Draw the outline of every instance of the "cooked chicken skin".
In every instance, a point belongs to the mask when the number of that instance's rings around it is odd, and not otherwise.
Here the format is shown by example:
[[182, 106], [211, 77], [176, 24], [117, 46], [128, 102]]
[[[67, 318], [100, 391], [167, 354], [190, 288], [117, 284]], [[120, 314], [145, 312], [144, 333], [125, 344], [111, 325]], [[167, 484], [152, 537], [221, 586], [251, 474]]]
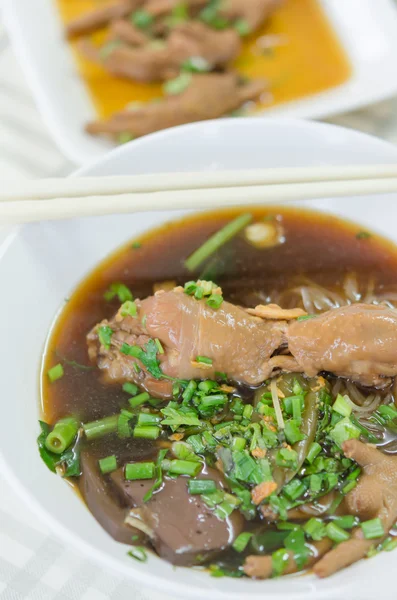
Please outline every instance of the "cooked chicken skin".
[[111, 119], [103, 121], [95, 121], [87, 125], [87, 132], [94, 134], [107, 134], [115, 136], [121, 133], [130, 132], [136, 138], [159, 130], [187, 123], [216, 118], [239, 108], [246, 102], [258, 98], [267, 87], [265, 81], [257, 80], [242, 84], [235, 73], [213, 73], [211, 74], [193, 75], [190, 83], [186, 89], [178, 95], [168, 96], [159, 102], [146, 104], [134, 110], [126, 110], [116, 114]]
[[[99, 366], [108, 370], [111, 379], [119, 379], [120, 364], [124, 365], [121, 379], [137, 379], [131, 357], [120, 356], [116, 346], [121, 343], [120, 336], [133, 335], [136, 343], [141, 343], [136, 336], [143, 336], [142, 343], [151, 338], [158, 338], [164, 346], [165, 353], [161, 358], [165, 375], [186, 379], [206, 377], [214, 377], [215, 372], [226, 372], [231, 379], [250, 385], [258, 385], [278, 370], [293, 372], [303, 372], [312, 377], [322, 371], [328, 371], [342, 377], [348, 377], [362, 384], [381, 387], [390, 383], [390, 377], [397, 375], [397, 311], [386, 307], [358, 304], [331, 310], [313, 319], [288, 322], [284, 320], [263, 319], [250, 315], [245, 311], [225, 301], [217, 311], [208, 307], [204, 301], [198, 301], [180, 291], [159, 293], [140, 302], [139, 317], [146, 316], [146, 330], [135, 324], [141, 320], [118, 316], [108, 324], [117, 332], [112, 339], [111, 353], [117, 352], [110, 361], [109, 352], [99, 351]], [[193, 364], [198, 354], [212, 358], [212, 368], [205, 372]], [[96, 360], [98, 350], [97, 337], [95, 328], [89, 337], [92, 356]], [[287, 348], [290, 354], [274, 355], [281, 347]]]

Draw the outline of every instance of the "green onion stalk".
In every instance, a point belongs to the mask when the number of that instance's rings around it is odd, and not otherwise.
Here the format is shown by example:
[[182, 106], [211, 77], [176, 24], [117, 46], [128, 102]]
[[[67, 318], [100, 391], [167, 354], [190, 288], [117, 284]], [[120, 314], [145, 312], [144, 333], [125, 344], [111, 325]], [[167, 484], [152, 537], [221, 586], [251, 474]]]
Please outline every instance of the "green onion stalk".
[[67, 417], [59, 420], [55, 425], [53, 429], [47, 436], [45, 443], [46, 448], [51, 452], [58, 454], [62, 454], [73, 442], [77, 434], [79, 427], [79, 423], [77, 419], [73, 417]]

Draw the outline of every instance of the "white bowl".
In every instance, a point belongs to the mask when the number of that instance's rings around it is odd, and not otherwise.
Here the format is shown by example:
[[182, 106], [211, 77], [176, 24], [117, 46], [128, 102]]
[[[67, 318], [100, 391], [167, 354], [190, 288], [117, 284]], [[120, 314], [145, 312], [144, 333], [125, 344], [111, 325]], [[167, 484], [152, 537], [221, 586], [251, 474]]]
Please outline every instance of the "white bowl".
[[[99, 158], [112, 146], [111, 142], [87, 135], [84, 131], [84, 124], [95, 117], [95, 108], [83, 80], [79, 74], [69, 46], [64, 40], [63, 29], [56, 9], [56, 0], [2, 0], [3, 15], [17, 54], [44, 118], [59, 147], [70, 160], [80, 165]], [[344, 48], [352, 67], [352, 75], [344, 84], [328, 90], [274, 107], [265, 111], [267, 115], [307, 118], [321, 118], [355, 109], [394, 95], [397, 90], [397, 79], [395, 75], [395, 59], [397, 52], [397, 12], [394, 0], [318, 0], [323, 8]]]
[[[105, 255], [133, 236], [173, 216], [165, 208], [164, 212], [126, 216], [116, 216], [27, 225], [11, 233], [0, 248], [0, 279], [2, 283], [0, 334], [2, 350], [2, 417], [0, 421], [0, 466], [13, 486], [27, 502], [63, 539], [102, 565], [173, 597], [225, 599], [262, 599], [268, 597], [280, 600], [353, 598], [372, 599], [376, 594], [385, 599], [394, 597], [396, 553], [385, 553], [368, 561], [364, 561], [326, 580], [318, 580], [312, 575], [261, 582], [257, 581], [213, 578], [205, 573], [174, 567], [152, 555], [145, 565], [126, 557], [126, 547], [115, 542], [103, 531], [79, 499], [61, 479], [51, 474], [41, 462], [36, 447], [39, 387], [39, 367], [45, 341], [55, 315], [75, 286]], [[348, 130], [326, 125], [290, 120], [233, 120], [229, 119], [191, 125], [159, 133], [118, 149], [83, 171], [79, 175], [105, 175], [179, 170], [322, 165], [356, 163], [396, 163], [397, 149], [379, 140]], [[327, 210], [357, 221], [365, 228], [374, 229], [397, 241], [395, 224], [397, 211], [395, 197], [313, 201], [301, 204]]]

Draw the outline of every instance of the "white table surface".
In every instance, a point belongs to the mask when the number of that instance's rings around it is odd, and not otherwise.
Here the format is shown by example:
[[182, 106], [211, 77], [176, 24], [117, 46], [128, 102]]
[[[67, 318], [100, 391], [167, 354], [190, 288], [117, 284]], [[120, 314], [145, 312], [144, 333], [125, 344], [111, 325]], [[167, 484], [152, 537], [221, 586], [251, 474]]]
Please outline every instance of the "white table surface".
[[[141, 588], [111, 571], [106, 571], [61, 542], [45, 523], [39, 520], [18, 497], [0, 474], [0, 600], [161, 600], [170, 600], [170, 598]], [[47, 176], [65, 176], [73, 170], [73, 166], [65, 159], [54, 145], [36, 108], [14, 56], [0, 18], [0, 180], [18, 177], [33, 178]], [[367, 132], [397, 144], [397, 98], [328, 121], [334, 123]], [[0, 243], [5, 234], [4, 229], [0, 234]]]

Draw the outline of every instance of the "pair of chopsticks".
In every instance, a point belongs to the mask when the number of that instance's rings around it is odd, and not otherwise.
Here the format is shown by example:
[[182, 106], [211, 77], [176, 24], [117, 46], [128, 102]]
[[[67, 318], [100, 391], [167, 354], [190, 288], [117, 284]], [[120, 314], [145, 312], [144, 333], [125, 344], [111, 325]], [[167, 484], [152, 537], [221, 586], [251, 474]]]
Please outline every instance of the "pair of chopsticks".
[[0, 193], [0, 224], [4, 224], [150, 211], [216, 208], [246, 205], [262, 205], [313, 199], [397, 193], [397, 165], [363, 165], [363, 166], [265, 169], [183, 173], [173, 173], [142, 175], [76, 178], [5, 182]]

